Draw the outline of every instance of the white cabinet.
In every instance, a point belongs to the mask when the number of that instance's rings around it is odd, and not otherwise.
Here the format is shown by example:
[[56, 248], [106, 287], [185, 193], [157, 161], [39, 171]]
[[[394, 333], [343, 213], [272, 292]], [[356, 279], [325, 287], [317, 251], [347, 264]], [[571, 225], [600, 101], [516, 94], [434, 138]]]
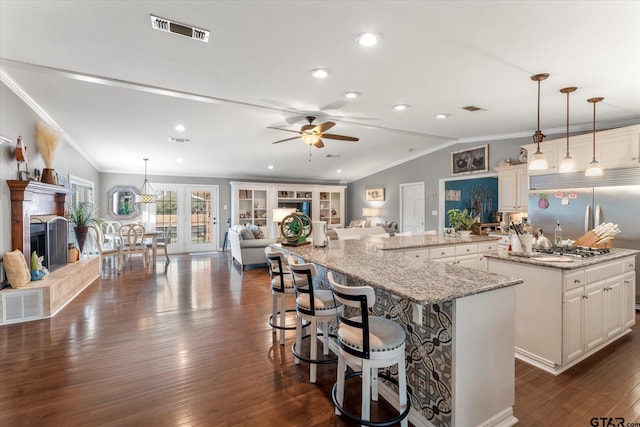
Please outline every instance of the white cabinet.
[[585, 297], [583, 288], [579, 288], [563, 293], [563, 343], [564, 363], [572, 360], [584, 354], [585, 350], [584, 341], [584, 301]]
[[236, 183], [231, 183], [232, 191], [232, 224], [251, 224], [266, 228], [269, 224], [271, 207], [270, 198], [270, 189], [268, 185], [263, 185], [252, 183]]
[[504, 212], [517, 211], [527, 211], [528, 205], [528, 193], [529, 187], [527, 169], [527, 164], [496, 167], [498, 174], [498, 202], [499, 210]]
[[484, 254], [488, 252], [497, 252], [497, 241], [494, 242], [487, 242], [468, 244], [456, 244], [427, 248], [401, 251], [406, 255], [413, 257], [427, 259], [431, 261], [439, 262], [452, 265], [457, 265], [469, 268], [486, 271], [486, 261]]
[[326, 222], [329, 228], [334, 227], [343, 227], [345, 222], [344, 215], [344, 191], [339, 189], [320, 188], [316, 190], [315, 199], [318, 199], [317, 208], [317, 212], [314, 211], [314, 217], [322, 221]]
[[628, 258], [623, 263], [623, 270], [624, 272], [622, 280], [623, 288], [623, 327], [627, 328], [635, 324], [635, 312], [636, 290], [635, 259], [636, 258]]
[[[595, 153], [596, 159], [604, 169], [634, 166], [640, 165], [640, 125], [626, 127], [596, 132], [596, 142]], [[587, 132], [583, 134], [570, 137], [569, 144], [569, 150], [571, 157], [575, 160], [578, 171], [584, 171], [593, 158], [593, 132]], [[541, 144], [541, 150], [547, 158], [549, 165], [549, 169], [538, 171], [529, 171], [529, 175], [558, 173], [557, 165], [566, 156], [566, 137], [553, 140], [545, 141]], [[536, 144], [528, 144], [523, 147], [528, 151], [530, 159], [536, 149]]]

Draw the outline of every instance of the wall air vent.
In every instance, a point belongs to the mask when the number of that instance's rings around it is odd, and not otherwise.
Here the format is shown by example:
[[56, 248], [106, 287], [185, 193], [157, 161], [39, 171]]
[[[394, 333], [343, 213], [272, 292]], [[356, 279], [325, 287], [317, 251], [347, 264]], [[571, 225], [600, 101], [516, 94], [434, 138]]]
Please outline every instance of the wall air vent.
[[153, 28], [160, 31], [173, 33], [204, 42], [208, 42], [210, 31], [179, 23], [152, 15], [150, 15], [151, 23]]
[[171, 142], [180, 143], [190, 143], [190, 139], [184, 138], [169, 137], [169, 141]]

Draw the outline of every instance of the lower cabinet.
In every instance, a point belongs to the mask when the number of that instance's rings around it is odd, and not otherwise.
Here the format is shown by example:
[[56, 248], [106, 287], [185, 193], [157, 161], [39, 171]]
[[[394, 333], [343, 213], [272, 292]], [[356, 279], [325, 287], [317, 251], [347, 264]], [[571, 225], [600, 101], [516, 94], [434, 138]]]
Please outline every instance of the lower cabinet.
[[484, 254], [488, 252], [493, 252], [497, 251], [498, 244], [496, 240], [495, 242], [487, 242], [468, 244], [456, 244], [444, 246], [439, 246], [426, 249], [404, 250], [403, 253], [409, 256], [428, 259], [432, 261], [461, 266], [486, 271], [487, 269], [487, 262]]

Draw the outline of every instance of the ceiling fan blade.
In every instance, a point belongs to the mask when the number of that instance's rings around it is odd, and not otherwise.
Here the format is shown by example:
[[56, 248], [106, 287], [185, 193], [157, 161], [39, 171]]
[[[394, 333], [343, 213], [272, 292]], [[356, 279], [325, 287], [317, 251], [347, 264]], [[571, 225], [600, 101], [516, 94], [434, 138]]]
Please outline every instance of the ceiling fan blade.
[[324, 147], [324, 144], [320, 138], [317, 143], [316, 141], [315, 145], [314, 143], [313, 146], [315, 146], [316, 148], [320, 148]]
[[293, 137], [272, 142], [272, 144], [275, 144], [292, 140], [299, 139], [299, 136], [295, 136], [297, 137]]
[[287, 129], [274, 127], [267, 127], [267, 128], [279, 130], [291, 132], [299, 134], [301, 134], [301, 132], [299, 131]]
[[327, 121], [315, 127], [314, 131], [317, 131], [318, 133], [322, 133], [331, 128], [336, 125], [335, 124], [334, 122]]
[[359, 141], [359, 138], [347, 136], [332, 134], [327, 134], [323, 133], [322, 136], [324, 138], [339, 140], [348, 141]]

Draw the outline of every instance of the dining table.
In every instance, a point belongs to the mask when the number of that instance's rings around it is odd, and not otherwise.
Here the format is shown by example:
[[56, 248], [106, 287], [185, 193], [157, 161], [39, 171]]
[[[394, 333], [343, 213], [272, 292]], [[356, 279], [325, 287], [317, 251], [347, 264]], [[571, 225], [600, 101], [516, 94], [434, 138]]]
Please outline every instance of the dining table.
[[[156, 261], [157, 257], [157, 245], [159, 237], [162, 236], [162, 232], [160, 232], [155, 230], [151, 231], [145, 231], [143, 238], [143, 243], [151, 243], [153, 265], [155, 266]], [[119, 248], [122, 244], [120, 235], [117, 233], [104, 233], [105, 240], [109, 241], [114, 242], [115, 246]]]

